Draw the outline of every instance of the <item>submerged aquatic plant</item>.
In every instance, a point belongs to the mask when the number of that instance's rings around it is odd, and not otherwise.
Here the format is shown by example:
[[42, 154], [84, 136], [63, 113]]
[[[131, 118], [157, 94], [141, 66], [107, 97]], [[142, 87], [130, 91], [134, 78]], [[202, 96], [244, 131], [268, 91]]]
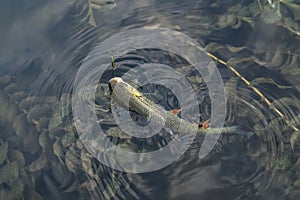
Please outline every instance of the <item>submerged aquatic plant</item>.
[[[269, 107], [272, 110], [280, 116], [294, 131], [299, 131], [298, 127], [291, 123], [290, 122], [290, 121], [285, 115], [282, 111], [273, 105], [272, 101], [265, 96], [260, 90], [259, 88], [254, 85], [258, 83], [253, 82], [255, 83], [254, 84], [246, 79], [240, 72], [231, 65], [231, 63], [225, 61], [219, 58], [215, 55], [206, 50], [199, 47], [196, 48], [198, 48], [202, 51], [204, 52], [210, 57], [217, 62], [225, 66], [244, 82], [247, 86], [253, 90]], [[270, 82], [270, 80], [268, 79], [263, 78], [259, 80], [261, 81], [259, 82]], [[243, 50], [243, 48], [239, 49], [237, 51]], [[245, 62], [245, 60], [242, 60], [242, 62]], [[213, 47], [216, 48], [216, 47], [217, 46]], [[220, 47], [218, 48], [223, 48], [221, 47]]]
[[[298, 36], [300, 36], [300, 28], [299, 23], [295, 22], [300, 19], [300, 4], [292, 0], [267, 0], [263, 7], [262, 4], [261, 0], [257, 0], [257, 4], [258, 4], [260, 9], [261, 9], [260, 17], [264, 22], [269, 23], [276, 23], [276, 24], [285, 28]], [[289, 12], [293, 14], [291, 16]]]
[[79, 21], [82, 22], [87, 22], [91, 25], [95, 27], [97, 26], [97, 21], [96, 21], [94, 16], [95, 10], [99, 11], [100, 9], [105, 8], [113, 8], [117, 5], [116, 4], [114, 0], [79, 0], [77, 3], [80, 8], [82, 9], [80, 13], [77, 14], [77, 16], [84, 17]]

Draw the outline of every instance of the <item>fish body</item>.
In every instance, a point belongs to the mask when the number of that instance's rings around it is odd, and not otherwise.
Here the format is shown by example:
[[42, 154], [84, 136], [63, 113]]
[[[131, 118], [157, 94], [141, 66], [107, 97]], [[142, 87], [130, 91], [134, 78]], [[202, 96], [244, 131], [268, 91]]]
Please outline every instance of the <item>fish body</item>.
[[109, 80], [109, 90], [110, 88], [112, 98], [121, 106], [124, 108], [134, 112], [141, 116], [146, 117], [161, 126], [164, 122], [163, 127], [170, 130], [174, 133], [186, 134], [195, 133], [200, 129], [204, 129], [204, 126], [191, 123], [185, 120], [180, 118], [175, 114], [173, 112], [167, 111], [162, 107], [156, 104], [152, 101], [146, 97], [140, 92], [129, 84], [124, 81], [120, 77], [116, 77]]
[[121, 106], [126, 109], [136, 113], [141, 116], [149, 118], [160, 126], [163, 125], [164, 128], [171, 131], [171, 133], [179, 134], [183, 136], [186, 135], [191, 135], [191, 133], [206, 134], [221, 134], [219, 133], [237, 134], [249, 138], [256, 134], [252, 133], [254, 132], [242, 130], [240, 126], [237, 125], [218, 128], [208, 128], [209, 120], [206, 121], [200, 124], [192, 123], [180, 118], [175, 113], [179, 112], [174, 112], [167, 111], [162, 107], [156, 104], [152, 101], [146, 97], [140, 92], [129, 84], [124, 81], [119, 77], [115, 77], [109, 80], [109, 88], [112, 98]]

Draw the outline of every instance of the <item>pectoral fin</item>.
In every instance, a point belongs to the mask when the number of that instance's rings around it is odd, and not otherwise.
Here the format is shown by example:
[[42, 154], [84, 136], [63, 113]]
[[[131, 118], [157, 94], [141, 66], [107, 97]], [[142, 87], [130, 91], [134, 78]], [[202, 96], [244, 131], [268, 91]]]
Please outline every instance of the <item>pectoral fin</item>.
[[199, 124], [194, 124], [196, 125], [200, 128], [206, 129], [209, 128], [209, 124], [210, 120], [209, 119], [203, 122], [198, 125]]
[[176, 115], [178, 115], [181, 111], [183, 109], [172, 109], [174, 110], [170, 110], [170, 112]]
[[202, 123], [202, 128], [206, 129], [209, 128], [209, 124], [210, 120], [209, 119], [203, 122]]

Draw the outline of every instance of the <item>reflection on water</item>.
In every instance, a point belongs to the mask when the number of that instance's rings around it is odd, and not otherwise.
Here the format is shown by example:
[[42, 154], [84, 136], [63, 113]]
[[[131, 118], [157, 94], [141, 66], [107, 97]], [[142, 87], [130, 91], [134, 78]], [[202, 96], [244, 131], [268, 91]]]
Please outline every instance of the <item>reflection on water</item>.
[[[298, 199], [300, 195], [300, 183], [299, 174], [300, 164], [299, 101], [299, 17], [300, 4], [296, 1], [215, 1], [211, 0], [165, 1], [147, 1], [76, 0], [66, 2], [56, 1], [38, 2], [32, 1], [0, 2], [1, 23], [0, 74], [0, 199], [148, 199]], [[167, 167], [153, 172], [136, 174], [117, 171], [105, 166], [92, 156], [81, 142], [76, 130], [72, 110], [72, 100], [73, 84], [78, 70], [86, 57], [94, 47], [107, 38], [122, 31], [141, 27], [161, 27], [179, 31], [186, 34], [199, 42], [209, 52], [226, 61], [227, 66], [215, 61], [224, 81], [227, 105], [225, 126], [238, 125], [242, 131], [255, 134], [249, 137], [241, 134], [223, 134], [211, 152], [204, 159], [199, 159], [198, 152], [204, 137], [197, 136], [193, 144], [178, 160]], [[116, 70], [110, 68], [110, 57], [107, 58], [107, 69], [98, 82], [95, 105], [98, 122], [105, 132], [110, 141], [124, 149], [135, 152], [146, 152], [165, 146], [172, 139], [169, 132], [146, 139], [131, 138], [117, 127], [110, 110], [110, 99], [107, 95], [107, 81], [114, 76], [121, 76], [129, 70], [145, 63], [163, 63], [172, 67], [185, 76], [196, 92], [202, 121], [211, 117], [209, 93], [201, 75], [181, 56], [158, 49], [141, 49], [115, 58]], [[141, 86], [143, 93], [151, 93], [152, 100], [168, 109], [178, 108], [178, 103], [172, 92], [154, 86], [149, 88]], [[263, 96], [248, 86], [227, 67], [233, 67], [264, 95]], [[139, 81], [133, 79], [131, 83], [139, 87]], [[119, 44], [110, 44], [117, 48]]]

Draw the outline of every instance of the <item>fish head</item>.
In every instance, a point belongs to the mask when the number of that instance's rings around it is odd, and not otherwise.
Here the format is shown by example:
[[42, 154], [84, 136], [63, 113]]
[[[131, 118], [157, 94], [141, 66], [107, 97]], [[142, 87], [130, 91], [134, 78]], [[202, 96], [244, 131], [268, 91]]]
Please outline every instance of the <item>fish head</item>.
[[118, 83], [125, 82], [119, 77], [115, 77], [111, 79], [110, 79], [108, 83], [109, 89], [111, 93], [112, 93], [115, 87]]
[[[119, 77], [115, 77], [111, 79], [110, 78], [108, 85], [109, 85], [109, 89], [111, 93], [112, 94], [114, 90], [119, 96], [120, 95], [131, 95], [137, 97], [141, 97], [142, 95], [142, 93], [141, 93], [136, 89], [122, 80], [123, 79]], [[117, 88], [117, 90], [118, 92], [115, 91]]]

